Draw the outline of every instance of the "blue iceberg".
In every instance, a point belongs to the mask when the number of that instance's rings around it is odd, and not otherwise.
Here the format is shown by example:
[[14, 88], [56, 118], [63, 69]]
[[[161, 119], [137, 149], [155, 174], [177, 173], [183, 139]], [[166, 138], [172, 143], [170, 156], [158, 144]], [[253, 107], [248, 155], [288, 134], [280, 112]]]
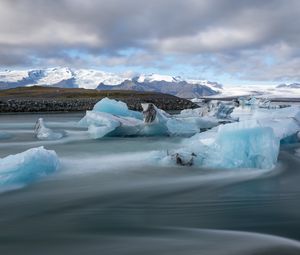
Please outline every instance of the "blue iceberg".
[[0, 159], [0, 185], [25, 185], [31, 183], [40, 178], [48, 175], [54, 172], [58, 169], [59, 165], [59, 161], [58, 157], [54, 151], [44, 149], [44, 147], [39, 147], [37, 148], [33, 148], [21, 153], [15, 155], [11, 155], [4, 158]]
[[190, 138], [185, 140], [182, 149], [171, 152], [162, 161], [173, 162], [179, 165], [194, 165], [200, 167], [238, 168], [248, 168], [269, 169], [273, 168], [276, 164], [280, 146], [280, 142], [291, 136], [298, 137], [300, 126], [300, 107], [291, 107], [282, 109], [262, 111], [257, 112], [246, 120], [219, 126], [211, 130], [197, 134]]
[[122, 102], [105, 98], [104, 98], [95, 105], [92, 111], [87, 111], [85, 116], [79, 123], [82, 127], [87, 127], [91, 137], [96, 139], [106, 136], [190, 136], [201, 131], [201, 129], [206, 129], [218, 125], [218, 122], [209, 118], [203, 118], [199, 116], [194, 117], [180, 116], [173, 116], [158, 108], [151, 103], [142, 104], [143, 112], [140, 112], [129, 110], [126, 104]]
[[112, 99], [106, 98], [104, 98], [94, 105], [92, 112], [98, 112], [107, 113], [118, 116], [126, 117], [130, 117], [138, 119], [142, 119], [143, 118], [142, 113], [135, 111], [129, 110], [127, 104], [121, 101], [119, 101]]

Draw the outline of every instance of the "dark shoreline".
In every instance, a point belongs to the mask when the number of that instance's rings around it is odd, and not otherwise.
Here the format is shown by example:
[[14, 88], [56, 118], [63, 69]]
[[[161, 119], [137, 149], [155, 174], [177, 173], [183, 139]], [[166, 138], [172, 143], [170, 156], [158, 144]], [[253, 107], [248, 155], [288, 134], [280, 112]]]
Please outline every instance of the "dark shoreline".
[[189, 100], [176, 97], [171, 95], [153, 92], [121, 91], [103, 91], [79, 89], [66, 89], [50, 87], [25, 87], [0, 91], [0, 113], [22, 113], [61, 112], [82, 112], [87, 110], [91, 110], [96, 103], [103, 98], [107, 97], [125, 102], [131, 110], [142, 111], [141, 103], [153, 103], [159, 108], [168, 111], [176, 111], [191, 108], [198, 108], [197, 104], [193, 103]]

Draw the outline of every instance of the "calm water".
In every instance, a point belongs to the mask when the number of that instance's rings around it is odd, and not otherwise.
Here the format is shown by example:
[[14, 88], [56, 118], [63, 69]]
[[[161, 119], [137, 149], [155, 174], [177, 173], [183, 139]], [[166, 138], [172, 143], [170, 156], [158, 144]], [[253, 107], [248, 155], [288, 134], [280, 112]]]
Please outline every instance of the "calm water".
[[85, 131], [75, 125], [83, 114], [52, 114], [42, 116], [50, 128], [68, 130], [69, 136], [60, 141], [52, 142], [41, 142], [33, 138], [33, 127], [36, 119], [42, 115], [0, 115], [0, 130], [9, 133], [11, 137], [0, 141], [0, 157], [21, 152], [27, 149], [43, 145], [48, 149], [55, 149], [61, 161], [61, 167], [58, 172], [37, 182], [20, 189], [0, 193], [0, 254], [150, 254], [214, 254], [218, 255], [253, 254], [300, 254], [300, 157], [294, 152], [300, 147], [300, 143], [282, 147], [277, 168], [270, 171], [240, 169], [236, 170], [187, 168], [183, 167], [160, 167], [147, 160], [152, 151], [180, 146], [181, 138], [106, 138], [102, 140], [89, 140]]

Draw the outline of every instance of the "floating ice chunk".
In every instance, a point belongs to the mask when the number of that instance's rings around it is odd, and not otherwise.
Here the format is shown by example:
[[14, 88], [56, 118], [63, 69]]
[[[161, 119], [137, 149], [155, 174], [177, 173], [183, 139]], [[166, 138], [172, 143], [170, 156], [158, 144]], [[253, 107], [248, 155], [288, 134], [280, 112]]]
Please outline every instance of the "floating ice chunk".
[[205, 105], [199, 108], [182, 110], [180, 114], [176, 116], [180, 118], [187, 117], [212, 117], [211, 120], [214, 119], [216, 123], [217, 121], [221, 122], [225, 120], [227, 120], [231, 122], [239, 120], [231, 117], [231, 113], [232, 113], [235, 107], [231, 101], [230, 104], [226, 104], [222, 102], [214, 100], [208, 104]]
[[79, 123], [82, 127], [87, 127], [92, 138], [100, 138], [106, 136], [145, 136], [174, 135], [178, 136], [183, 135], [183, 136], [190, 135], [200, 132], [200, 130], [210, 128], [218, 125], [218, 122], [211, 118], [207, 117], [189, 117], [173, 116], [158, 108], [151, 103], [142, 104], [143, 113], [128, 110], [128, 109], [125, 103], [105, 98], [98, 102], [92, 111], [87, 111], [85, 116]]
[[139, 119], [142, 119], [142, 115], [140, 112], [129, 110], [127, 104], [121, 101], [118, 101], [113, 99], [105, 98], [104, 98], [97, 103], [96, 103], [92, 110], [95, 112], [100, 112], [107, 113], [118, 116], [127, 117], [131, 117]]
[[206, 137], [205, 132], [190, 138], [191, 144], [186, 147], [171, 154], [171, 158], [176, 154], [176, 163], [178, 162], [178, 158], [180, 158], [182, 162], [188, 162], [200, 167], [227, 168], [254, 168], [269, 169], [273, 167], [276, 163], [279, 150], [279, 139], [276, 138], [272, 129], [267, 127], [252, 127], [244, 129], [236, 129], [231, 131], [226, 129], [216, 132], [208, 132]]
[[283, 109], [262, 111], [247, 120], [219, 126], [209, 131], [197, 134], [183, 142], [183, 149], [173, 152], [168, 156], [169, 160], [177, 162], [179, 157], [181, 162], [189, 163], [199, 166], [229, 168], [258, 168], [269, 169], [273, 167], [276, 163], [279, 151], [280, 142], [292, 136], [298, 137], [300, 126], [300, 107], [292, 107]]
[[167, 121], [166, 125], [171, 135], [192, 135], [198, 133], [202, 130], [205, 130], [213, 127], [218, 125], [217, 121], [211, 118], [207, 117], [200, 118], [194, 117], [190, 117], [186, 118], [172, 118]]
[[11, 155], [4, 158], [0, 159], [0, 185], [25, 185], [30, 183], [40, 178], [41, 177], [46, 176], [57, 170], [59, 166], [59, 160], [55, 152], [56, 151], [47, 150], [42, 147], [33, 148], [21, 153], [15, 155]]
[[62, 132], [55, 132], [51, 130], [52, 129], [46, 127], [44, 123], [43, 118], [39, 118], [35, 124], [34, 133], [37, 138], [41, 140], [58, 140], [64, 137], [65, 136], [65, 132], [61, 131]]
[[199, 133], [201, 129], [207, 129], [218, 125], [217, 120], [207, 117], [203, 117], [197, 116], [189, 117], [186, 115], [177, 115], [173, 116], [156, 107], [156, 106], [150, 103], [142, 104], [144, 117], [144, 121], [146, 125], [142, 133], [146, 134], [178, 136], [183, 136], [192, 135], [196, 133]]
[[143, 124], [142, 120], [137, 119], [130, 117], [121, 117], [115, 116], [111, 114], [91, 111], [87, 111], [85, 117], [79, 122], [83, 126], [87, 126], [91, 137], [95, 139], [101, 138], [107, 135], [125, 136], [132, 135], [136, 135], [141, 128], [140, 126]]

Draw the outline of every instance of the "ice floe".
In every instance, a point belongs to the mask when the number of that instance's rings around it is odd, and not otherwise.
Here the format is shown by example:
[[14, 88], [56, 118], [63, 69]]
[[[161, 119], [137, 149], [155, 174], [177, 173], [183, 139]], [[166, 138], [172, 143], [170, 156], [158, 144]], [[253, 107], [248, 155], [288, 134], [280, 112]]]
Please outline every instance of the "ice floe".
[[8, 156], [4, 158], [0, 159], [0, 185], [25, 185], [31, 183], [40, 178], [48, 175], [54, 172], [58, 169], [59, 165], [59, 161], [58, 157], [54, 151], [44, 149], [44, 147], [39, 147], [37, 148], [33, 148], [18, 154]]

